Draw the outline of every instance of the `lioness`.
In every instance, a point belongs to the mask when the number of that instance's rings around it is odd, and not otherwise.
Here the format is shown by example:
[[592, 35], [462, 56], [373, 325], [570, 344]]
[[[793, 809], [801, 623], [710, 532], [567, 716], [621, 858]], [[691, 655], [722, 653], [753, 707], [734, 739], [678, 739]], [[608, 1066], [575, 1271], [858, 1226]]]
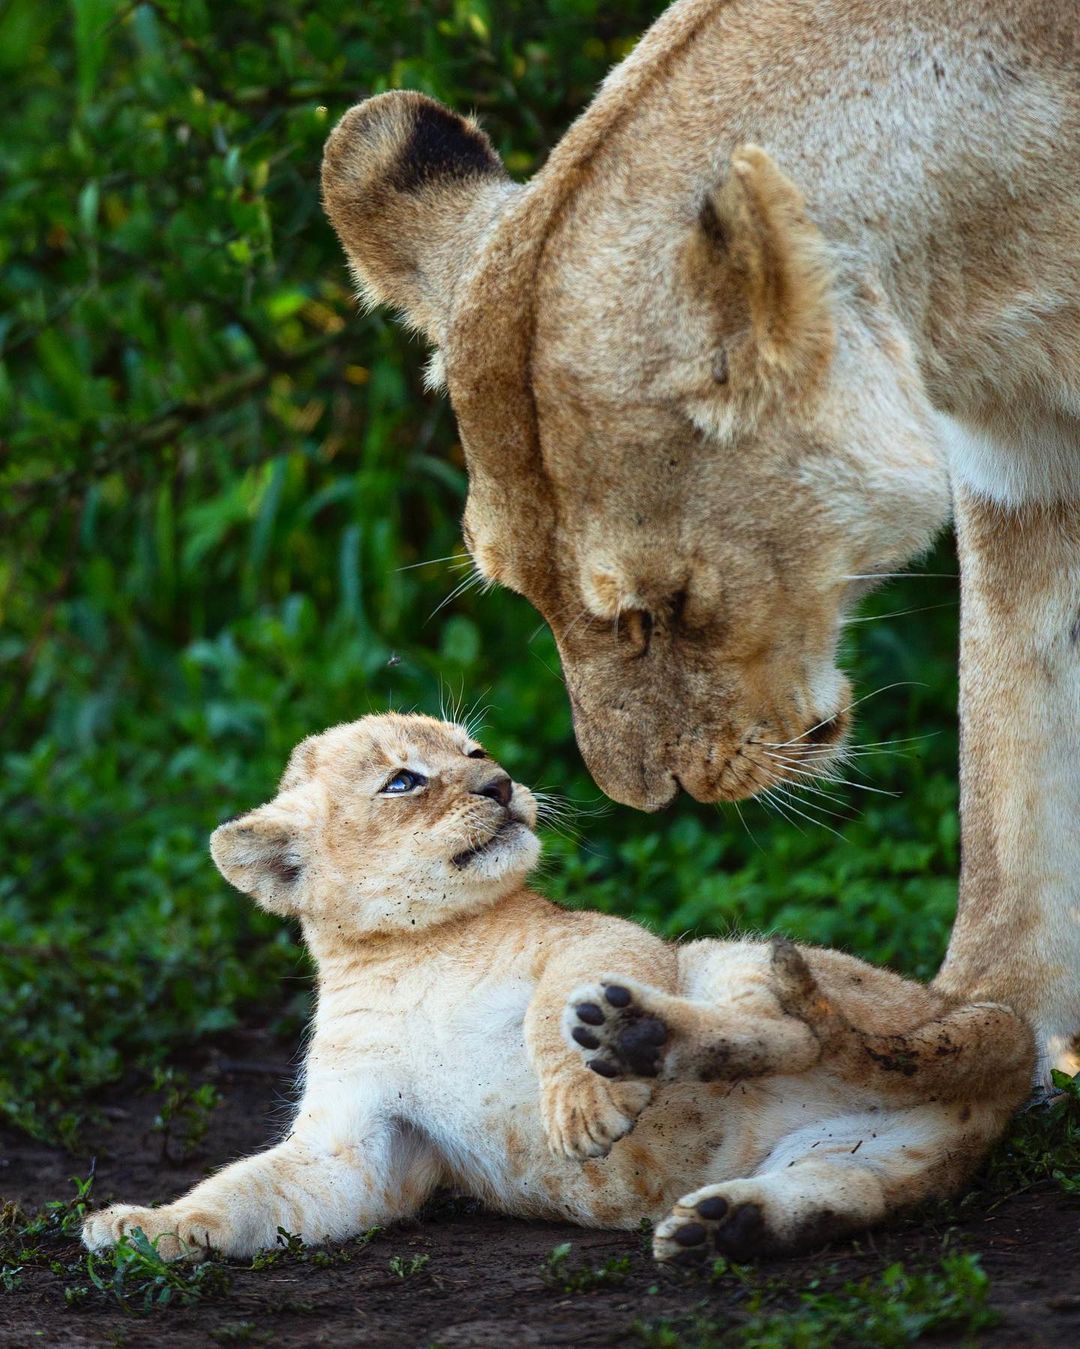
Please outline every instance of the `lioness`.
[[939, 986], [949, 994], [1005, 1000], [1035, 1021], [1045, 1063], [1080, 1069], [1080, 694], [1080, 32], [1075, 5], [1042, 0], [679, 0], [650, 30], [528, 185], [513, 184], [478, 126], [416, 93], [390, 92], [350, 110], [327, 141], [323, 170], [324, 200], [367, 300], [394, 305], [437, 346], [432, 378], [448, 386], [469, 464], [465, 539], [481, 574], [524, 593], [550, 622], [560, 648], [580, 746], [598, 784], [617, 801], [656, 810], [683, 788], [700, 800], [735, 799], [825, 766], [850, 724], [851, 694], [834, 658], [842, 618], [865, 588], [924, 549], [948, 517], [951, 473], [963, 577], [961, 676], [963, 871], [959, 917]]
[[83, 1240], [96, 1250], [138, 1226], [171, 1258], [214, 1249], [241, 1258], [274, 1243], [280, 1226], [313, 1242], [337, 1240], [415, 1212], [438, 1185], [450, 1185], [505, 1213], [619, 1228], [654, 1218], [658, 1259], [790, 1249], [877, 1221], [897, 1208], [956, 1188], [975, 1166], [1025, 1093], [1033, 1054], [1029, 1029], [1004, 1007], [964, 1005], [840, 953], [750, 942], [699, 941], [675, 948], [620, 918], [559, 909], [522, 886], [539, 853], [534, 798], [500, 769], [462, 726], [392, 714], [368, 717], [306, 740], [294, 751], [274, 801], [214, 831], [210, 850], [223, 876], [272, 912], [298, 916], [318, 971], [318, 1006], [303, 1075], [303, 1096], [287, 1137], [267, 1151], [232, 1164], [161, 1209], [116, 1205], [87, 1218]]

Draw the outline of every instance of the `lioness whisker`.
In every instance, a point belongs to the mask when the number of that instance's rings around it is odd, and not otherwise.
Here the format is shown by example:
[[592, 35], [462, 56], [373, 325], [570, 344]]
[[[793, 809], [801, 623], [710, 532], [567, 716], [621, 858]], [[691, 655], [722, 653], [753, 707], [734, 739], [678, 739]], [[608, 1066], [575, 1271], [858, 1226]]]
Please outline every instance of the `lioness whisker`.
[[840, 578], [847, 581], [897, 579], [959, 579], [959, 573], [940, 573], [898, 572], [886, 573], [879, 573], [847, 575]]
[[783, 742], [759, 742], [771, 748], [785, 748], [797, 744], [813, 733], [830, 722], [835, 721], [855, 707], [884, 692], [906, 686], [926, 687], [921, 681], [904, 680], [882, 686], [859, 698], [854, 700], [838, 711], [823, 718], [816, 724], [808, 728], [798, 736]]
[[834, 783], [870, 792], [894, 797], [898, 797], [900, 793], [872, 786], [868, 784], [847, 780], [829, 772], [812, 772], [796, 762], [771, 753], [770, 757], [782, 763], [792, 772], [816, 779], [821, 779]]
[[859, 623], [867, 623], [900, 616], [922, 613], [947, 607], [953, 608], [958, 604], [958, 600], [953, 600], [933, 604], [891, 611], [882, 614], [861, 616], [842, 619], [842, 626], [847, 626]]
[[478, 570], [474, 570], [445, 597], [428, 616], [425, 622], [430, 622], [444, 608], [454, 600], [464, 594], [471, 588], [478, 585], [483, 589], [489, 588], [489, 584]]
[[472, 558], [466, 553], [455, 553], [441, 558], [431, 559], [421, 561], [396, 568], [396, 573], [446, 563], [462, 566], [472, 564]]
[[[731, 802], [743, 828], [755, 846], [760, 852], [764, 853], [764, 849], [753, 833], [748, 824], [741, 808], [740, 802], [736, 800]], [[717, 803], [718, 810], [721, 803]]]
[[[810, 810], [817, 810], [836, 818], [845, 820], [849, 818], [848, 814], [834, 810], [815, 801], [808, 801], [798, 795], [800, 790], [805, 791], [812, 790], [802, 783], [789, 781], [775, 784], [775, 789], [781, 793], [786, 799], [791, 799], [798, 802]], [[843, 799], [829, 798], [827, 794], [823, 794], [835, 804], [845, 805]]]
[[[844, 841], [844, 835], [824, 821], [806, 813], [793, 804], [789, 795], [786, 799], [786, 806], [801, 818], [817, 826], [825, 829]], [[824, 810], [823, 806], [815, 808]], [[836, 814], [829, 810], [828, 814]], [[804, 806], [810, 803], [803, 802]]]
[[[835, 795], [807, 781], [799, 781], [797, 785], [803, 790], [823, 798], [837, 805], [846, 805], [844, 798]], [[820, 780], [820, 775], [813, 775], [797, 769], [793, 765], [785, 763], [785, 767], [790, 770], [799, 772], [801, 777], [806, 777], [816, 780]], [[826, 781], [835, 781], [831, 777]]]

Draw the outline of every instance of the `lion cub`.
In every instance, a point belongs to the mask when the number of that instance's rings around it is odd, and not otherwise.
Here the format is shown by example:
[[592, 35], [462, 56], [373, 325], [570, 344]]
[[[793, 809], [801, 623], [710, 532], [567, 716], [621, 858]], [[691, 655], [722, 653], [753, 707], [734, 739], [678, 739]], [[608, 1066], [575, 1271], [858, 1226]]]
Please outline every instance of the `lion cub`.
[[334, 1241], [415, 1213], [437, 1187], [451, 1186], [505, 1213], [626, 1229], [654, 1219], [656, 1255], [663, 1260], [787, 1250], [877, 1221], [896, 1208], [955, 1189], [973, 1169], [1025, 1095], [1033, 1061], [1029, 1030], [1004, 1007], [950, 1005], [939, 994], [839, 953], [775, 944], [707, 940], [676, 947], [617, 917], [562, 910], [522, 886], [539, 855], [534, 798], [501, 770], [463, 728], [423, 716], [372, 716], [307, 739], [294, 751], [274, 801], [214, 831], [210, 851], [223, 876], [269, 911], [298, 916], [318, 971], [318, 1004], [296, 1116], [287, 1137], [268, 1150], [229, 1165], [163, 1208], [114, 1205], [87, 1218], [83, 1240], [96, 1250], [138, 1226], [170, 1257], [213, 1249], [241, 1258], [274, 1244], [279, 1226], [312, 1242]]

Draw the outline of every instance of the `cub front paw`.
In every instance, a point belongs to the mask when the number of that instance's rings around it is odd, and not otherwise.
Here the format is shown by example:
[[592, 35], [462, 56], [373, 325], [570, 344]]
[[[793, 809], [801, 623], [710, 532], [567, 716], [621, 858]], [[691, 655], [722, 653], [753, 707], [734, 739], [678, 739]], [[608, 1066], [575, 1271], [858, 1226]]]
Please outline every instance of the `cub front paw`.
[[179, 1213], [171, 1206], [155, 1209], [118, 1204], [88, 1215], [83, 1225], [82, 1238], [84, 1245], [91, 1251], [101, 1251], [115, 1245], [122, 1237], [139, 1228], [154, 1245], [160, 1256], [169, 1261], [181, 1259], [204, 1260], [211, 1250], [221, 1244], [221, 1224], [212, 1216], [203, 1212]]
[[572, 994], [564, 1011], [564, 1031], [571, 1043], [582, 1053], [589, 1069], [607, 1079], [632, 1077], [656, 1078], [661, 1071], [664, 1047], [668, 1040], [668, 1028], [651, 1004], [650, 990], [631, 981], [612, 976], [592, 985], [583, 986]]
[[554, 1155], [580, 1161], [607, 1155], [614, 1143], [632, 1130], [638, 1116], [651, 1097], [652, 1084], [639, 1082], [608, 1082], [597, 1076], [575, 1071], [548, 1084], [543, 1091], [541, 1105], [544, 1126], [550, 1148]]

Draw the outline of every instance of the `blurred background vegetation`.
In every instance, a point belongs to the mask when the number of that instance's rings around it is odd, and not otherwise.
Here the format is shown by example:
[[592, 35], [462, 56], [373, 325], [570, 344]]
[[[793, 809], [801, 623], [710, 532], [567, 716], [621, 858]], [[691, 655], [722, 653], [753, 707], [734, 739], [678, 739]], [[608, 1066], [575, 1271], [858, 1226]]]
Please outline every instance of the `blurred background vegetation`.
[[847, 661], [859, 684], [861, 742], [898, 741], [855, 758], [845, 776], [866, 786], [722, 812], [684, 802], [659, 819], [603, 806], [576, 753], [552, 640], [524, 601], [507, 593], [460, 595], [431, 617], [460, 574], [441, 560], [461, 552], [462, 456], [446, 401], [421, 390], [422, 349], [384, 316], [357, 314], [341, 254], [318, 205], [320, 147], [333, 121], [357, 98], [391, 87], [414, 87], [479, 115], [515, 175], [531, 174], [603, 77], [662, 7], [661, 0], [233, 0], [229, 1], [0, 0], [0, 285], [0, 755], [0, 1117], [37, 1135], [70, 1140], [103, 1085], [159, 1071], [192, 1039], [272, 1017], [293, 1034], [311, 987], [293, 934], [226, 887], [212, 867], [205, 843], [217, 820], [267, 799], [292, 745], [307, 732], [390, 705], [437, 711], [444, 697], [486, 707], [487, 743], [517, 777], [563, 793], [582, 808], [575, 829], [551, 834], [543, 886], [553, 897], [635, 915], [669, 934], [781, 929], [929, 976], [941, 956], [956, 896], [955, 562], [944, 543], [920, 579], [898, 580], [868, 602], [851, 629]]

